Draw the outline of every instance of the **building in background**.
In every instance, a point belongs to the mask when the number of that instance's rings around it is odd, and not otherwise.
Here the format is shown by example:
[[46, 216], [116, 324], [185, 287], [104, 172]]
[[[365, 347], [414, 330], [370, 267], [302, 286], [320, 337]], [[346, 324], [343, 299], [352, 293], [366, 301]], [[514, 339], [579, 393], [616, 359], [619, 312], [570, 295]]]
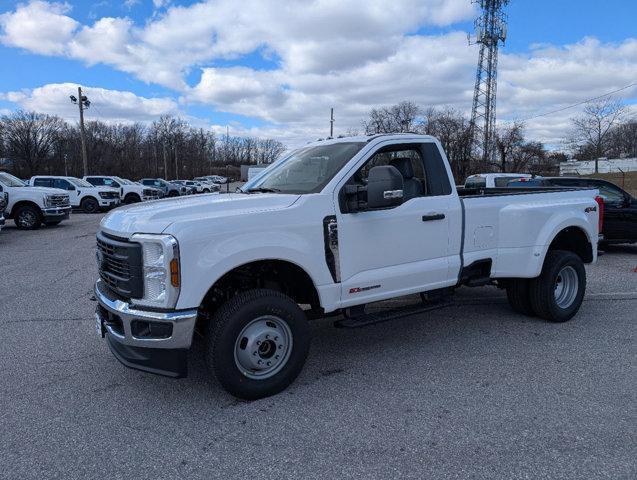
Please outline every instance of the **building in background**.
[[561, 162], [559, 166], [560, 176], [577, 175], [590, 175], [595, 174], [595, 164], [598, 163], [598, 173], [616, 173], [637, 172], [637, 158], [613, 159], [605, 159], [591, 160], [587, 161], [571, 160], [565, 162]]

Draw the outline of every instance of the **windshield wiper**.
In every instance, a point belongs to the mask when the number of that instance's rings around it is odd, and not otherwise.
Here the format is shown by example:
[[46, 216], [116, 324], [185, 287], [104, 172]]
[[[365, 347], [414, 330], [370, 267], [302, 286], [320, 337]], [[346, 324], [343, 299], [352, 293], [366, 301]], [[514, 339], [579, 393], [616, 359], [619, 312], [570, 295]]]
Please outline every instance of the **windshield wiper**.
[[282, 191], [279, 189], [264, 187], [255, 187], [244, 191], [244, 193], [277, 193]]

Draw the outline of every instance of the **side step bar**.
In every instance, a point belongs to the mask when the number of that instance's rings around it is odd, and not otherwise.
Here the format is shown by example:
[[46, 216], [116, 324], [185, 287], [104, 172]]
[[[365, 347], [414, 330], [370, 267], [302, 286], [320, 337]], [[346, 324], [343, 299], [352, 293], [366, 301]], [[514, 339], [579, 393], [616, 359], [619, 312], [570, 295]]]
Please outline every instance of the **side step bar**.
[[441, 309], [451, 306], [453, 303], [448, 300], [442, 300], [431, 304], [416, 304], [403, 306], [388, 310], [370, 313], [364, 313], [364, 309], [356, 309], [355, 313], [349, 315], [346, 311], [345, 317], [334, 322], [335, 328], [358, 328], [383, 322], [408, 316]]

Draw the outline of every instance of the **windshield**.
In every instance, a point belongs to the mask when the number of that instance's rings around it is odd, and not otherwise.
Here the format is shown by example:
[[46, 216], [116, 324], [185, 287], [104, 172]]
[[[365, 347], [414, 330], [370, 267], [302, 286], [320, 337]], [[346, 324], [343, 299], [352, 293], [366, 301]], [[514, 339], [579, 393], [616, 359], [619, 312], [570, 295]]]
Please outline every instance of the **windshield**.
[[26, 185], [23, 181], [16, 177], [12, 175], [5, 172], [0, 172], [0, 180], [5, 186], [10, 187], [22, 187], [26, 186]]
[[126, 185], [131, 185], [134, 183], [128, 180], [124, 179], [123, 179], [119, 177], [113, 177], [113, 179], [114, 179], [121, 184]]
[[67, 180], [69, 181], [76, 186], [86, 188], [93, 188], [94, 186], [88, 182], [82, 179], [74, 178], [68, 178]]
[[297, 150], [258, 174], [257, 178], [250, 181], [240, 190], [244, 192], [257, 191], [268, 191], [299, 194], [318, 193], [336, 174], [366, 143], [360, 142], [344, 142], [334, 144], [305, 147]]

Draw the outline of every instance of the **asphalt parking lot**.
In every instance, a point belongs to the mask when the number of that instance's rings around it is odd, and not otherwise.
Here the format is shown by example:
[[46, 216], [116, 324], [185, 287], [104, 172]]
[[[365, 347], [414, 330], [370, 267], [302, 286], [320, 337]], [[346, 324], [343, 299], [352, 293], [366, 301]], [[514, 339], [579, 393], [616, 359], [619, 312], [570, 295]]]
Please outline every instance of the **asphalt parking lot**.
[[0, 467], [0, 478], [246, 478], [508, 478], [636, 478], [637, 474], [637, 313], [637, 246], [615, 247], [588, 268], [588, 294], [578, 316], [567, 324], [553, 324], [512, 314], [501, 291], [491, 287], [460, 290], [454, 307], [358, 329], [336, 329], [328, 319], [315, 322], [313, 343], [306, 367], [294, 385], [280, 395], [253, 402], [238, 401], [224, 392], [205, 371], [200, 347], [191, 354], [188, 379], [172, 380], [121, 367], [94, 331], [92, 288], [95, 278], [94, 237], [101, 215], [75, 214], [58, 227], [18, 232], [11, 221], [0, 234]]

